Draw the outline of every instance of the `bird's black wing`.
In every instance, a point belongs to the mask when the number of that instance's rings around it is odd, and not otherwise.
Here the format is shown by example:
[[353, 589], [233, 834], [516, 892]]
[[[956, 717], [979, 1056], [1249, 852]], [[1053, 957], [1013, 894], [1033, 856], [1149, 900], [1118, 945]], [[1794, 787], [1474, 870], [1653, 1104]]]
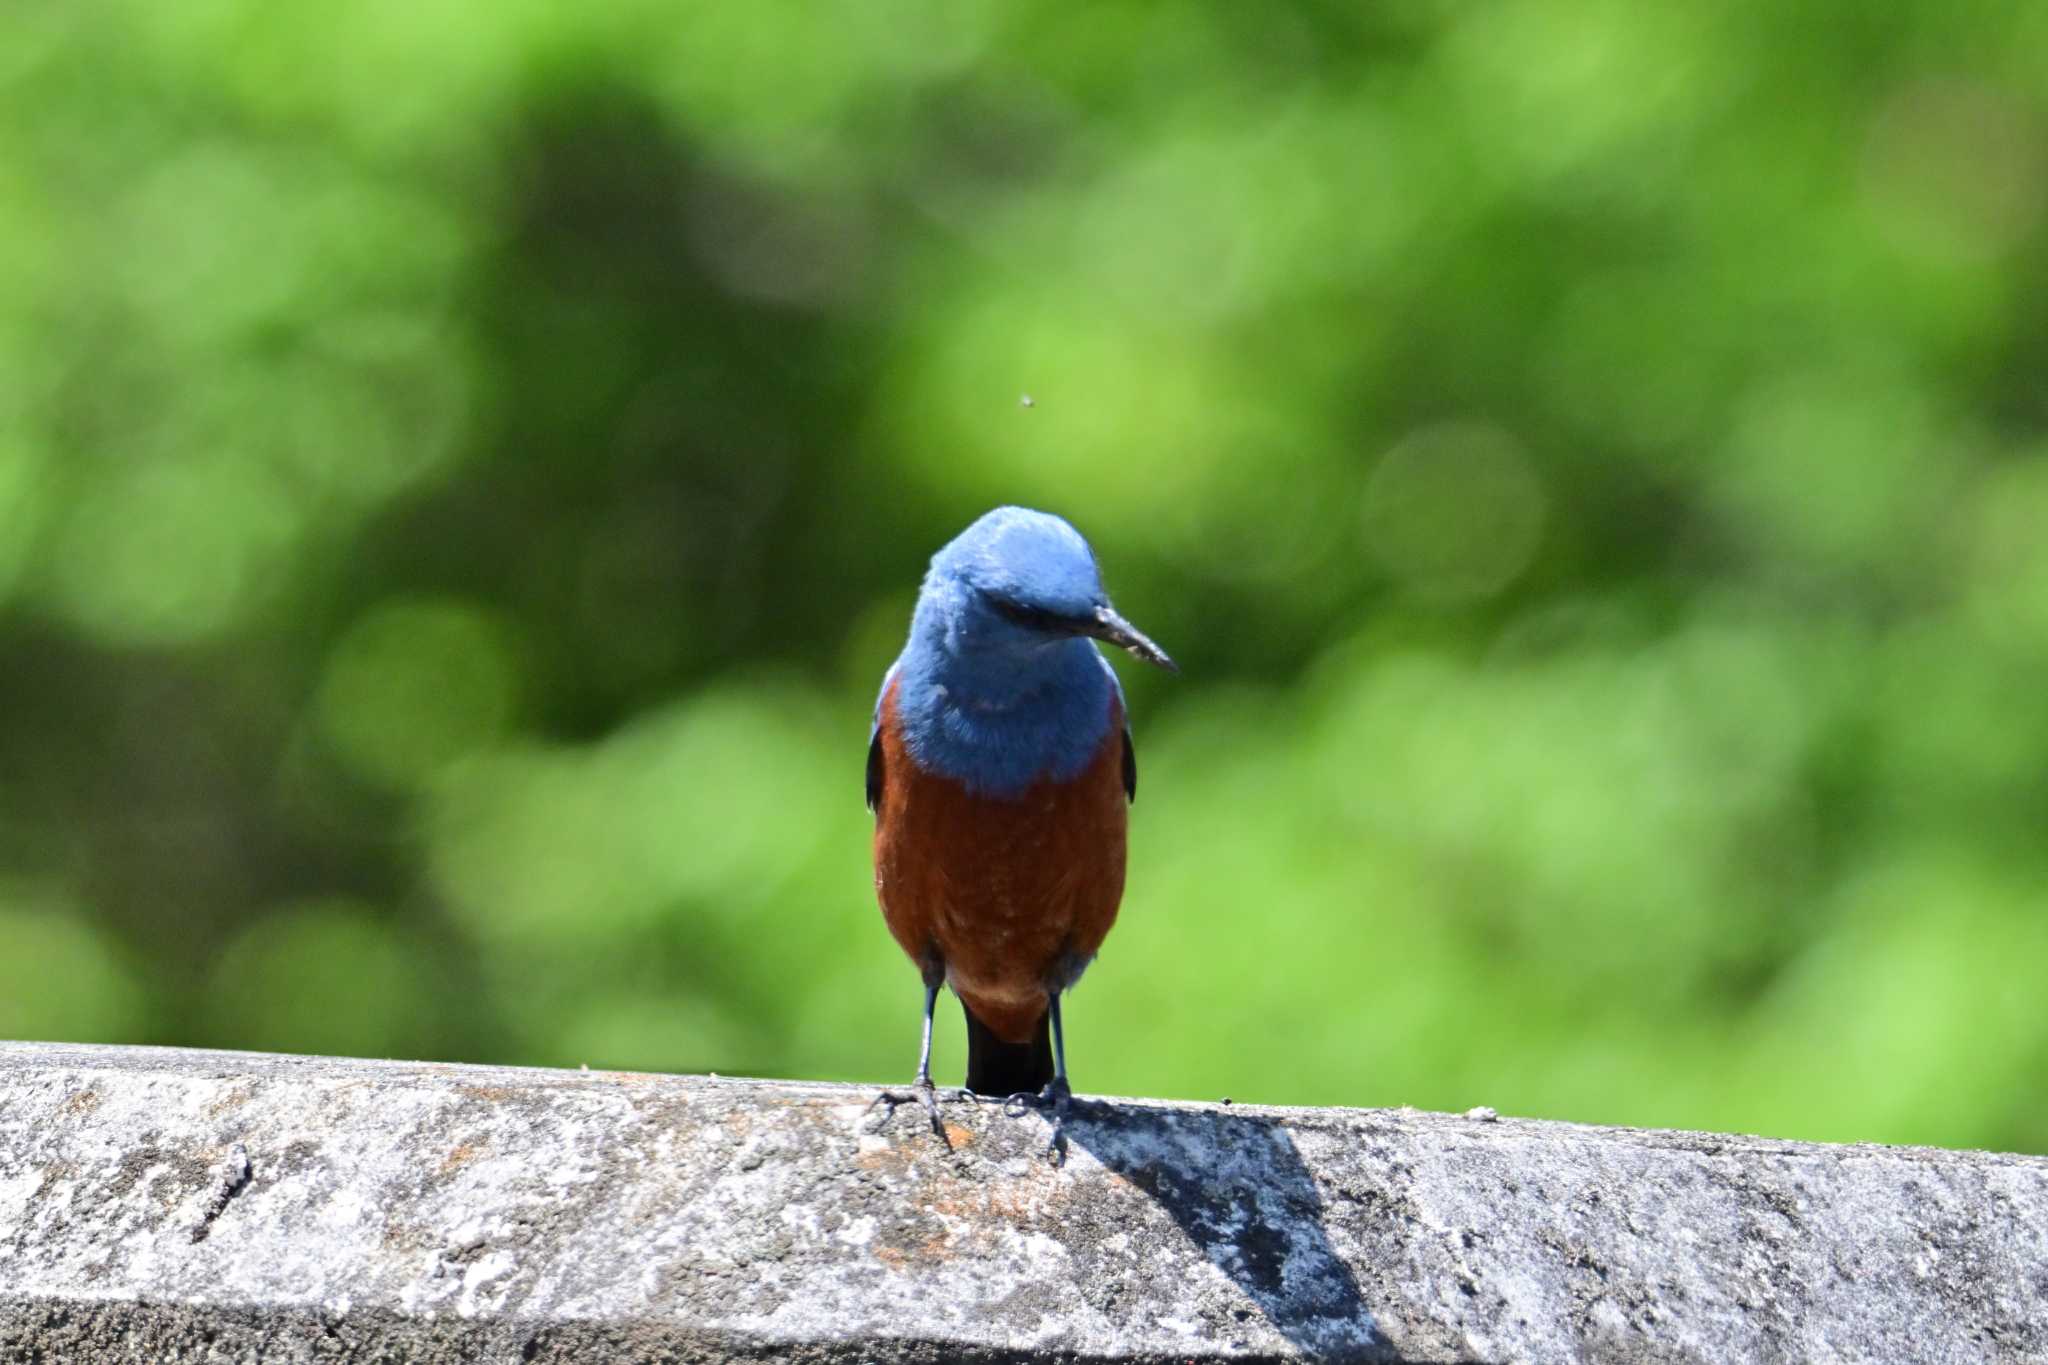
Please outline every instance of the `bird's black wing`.
[[[1134, 745], [1129, 727], [1125, 726], [1122, 733], [1122, 768], [1123, 784], [1129, 801], [1134, 801], [1137, 787], [1137, 765]], [[871, 773], [875, 771], [876, 760], [871, 757]]]
[[[882, 795], [884, 779], [884, 763], [882, 741], [878, 726], [871, 735], [867, 758], [865, 790], [867, 807], [872, 811], [878, 808]], [[1126, 772], [1130, 771], [1127, 757]]]
[[866, 768], [866, 802], [871, 811], [877, 810], [882, 796], [885, 778], [885, 765], [880, 727], [882, 706], [896, 675], [897, 665], [892, 664], [884, 676], [871, 719], [870, 739]]

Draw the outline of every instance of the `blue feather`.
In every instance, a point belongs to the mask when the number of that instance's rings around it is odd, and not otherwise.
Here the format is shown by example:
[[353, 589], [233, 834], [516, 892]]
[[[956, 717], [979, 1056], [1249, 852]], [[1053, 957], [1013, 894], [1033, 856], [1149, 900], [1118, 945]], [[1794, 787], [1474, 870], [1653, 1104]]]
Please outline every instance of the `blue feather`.
[[1032, 621], [1082, 618], [1108, 603], [1092, 551], [1082, 535], [1060, 517], [1006, 506], [985, 515], [934, 555], [922, 588], [906, 646], [883, 680], [882, 695], [897, 683], [896, 717], [911, 757], [922, 767], [955, 780], [976, 795], [1013, 798], [1042, 777], [1061, 782], [1078, 776], [1098, 754], [1111, 725], [1111, 698], [1121, 701], [1119, 681], [1093, 641]]

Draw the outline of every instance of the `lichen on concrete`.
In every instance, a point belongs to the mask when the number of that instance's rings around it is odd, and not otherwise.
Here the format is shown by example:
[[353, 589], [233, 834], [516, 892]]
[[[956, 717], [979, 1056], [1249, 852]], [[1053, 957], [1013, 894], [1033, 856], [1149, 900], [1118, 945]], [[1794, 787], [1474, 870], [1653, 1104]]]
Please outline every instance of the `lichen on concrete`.
[[1069, 1123], [1065, 1163], [1045, 1160], [1043, 1119], [949, 1102], [943, 1143], [911, 1108], [886, 1118], [857, 1087], [155, 1050], [0, 1044], [0, 1360], [1168, 1360], [1246, 1358], [1529, 1361], [2048, 1361], [2048, 1162], [2038, 1158], [1607, 1129], [1497, 1117], [1114, 1102], [1085, 1104]]

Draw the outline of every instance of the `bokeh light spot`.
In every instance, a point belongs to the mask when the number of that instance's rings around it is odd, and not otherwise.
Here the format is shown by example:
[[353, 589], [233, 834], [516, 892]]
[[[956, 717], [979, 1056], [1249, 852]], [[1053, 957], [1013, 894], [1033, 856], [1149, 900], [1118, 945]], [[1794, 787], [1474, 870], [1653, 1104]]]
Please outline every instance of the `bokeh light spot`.
[[76, 915], [76, 909], [32, 888], [0, 887], [0, 1038], [76, 1041], [132, 1042], [140, 1022], [141, 984], [110, 944], [95, 928]]
[[1965, 588], [1973, 616], [1986, 636], [2007, 650], [2038, 659], [2048, 657], [2048, 452], [2002, 461], [1981, 475], [1965, 500], [1962, 530], [1968, 564]]
[[1884, 103], [1872, 123], [1864, 161], [1864, 188], [1882, 224], [1894, 240], [1908, 249], [1931, 257], [1975, 260], [2008, 250], [2030, 237], [2048, 206], [2048, 124], [2010, 93], [1988, 83], [1949, 79], [1914, 82], [1899, 89]]
[[600, 744], [581, 750], [530, 749], [491, 755], [456, 768], [437, 792], [427, 827], [436, 880], [461, 918], [486, 941], [530, 945], [541, 940], [616, 942], [687, 906], [712, 919], [745, 918], [805, 863], [826, 833], [840, 826], [829, 818], [832, 762], [808, 716], [774, 688], [757, 695], [721, 689], [651, 715]]
[[0, 434], [0, 601], [4, 601], [15, 589], [50, 506], [49, 489], [38, 450], [25, 442], [11, 440]]
[[1931, 495], [1949, 473], [1933, 441], [1933, 416], [1927, 399], [1905, 375], [1852, 371], [1785, 375], [1759, 385], [1741, 403], [1721, 458], [1712, 467], [1717, 494], [1745, 538], [1767, 552], [1805, 557], [1840, 570], [1890, 553], [1901, 537], [1926, 526], [1935, 501]]
[[1392, 577], [1416, 597], [1436, 603], [1461, 603], [1492, 596], [1511, 584], [1527, 567], [1539, 543], [1547, 505], [1543, 488], [1521, 443], [1498, 426], [1474, 422], [1453, 422], [1425, 428], [1404, 439], [1382, 458], [1365, 488], [1364, 521], [1367, 545]]
[[83, 475], [54, 547], [51, 588], [60, 609], [89, 633], [115, 645], [171, 646], [213, 637], [237, 627], [263, 598], [269, 574], [293, 546], [300, 531], [300, 512], [270, 473], [248, 459], [201, 454], [183, 458], [117, 455]]
[[704, 266], [735, 294], [785, 304], [819, 307], [854, 291], [866, 279], [869, 226], [859, 201], [846, 195], [799, 194], [764, 186], [701, 187], [690, 202], [691, 242]]
[[357, 775], [376, 784], [406, 789], [431, 777], [451, 761], [496, 741], [511, 720], [518, 700], [518, 673], [507, 630], [483, 608], [450, 599], [404, 600], [375, 608], [343, 637], [327, 663], [318, 698], [319, 722], [338, 756]]
[[[1207, 349], [1190, 330], [1161, 329], [1084, 297], [1053, 298], [1035, 289], [1030, 297], [999, 290], [952, 309], [898, 363], [895, 392], [884, 410], [888, 441], [901, 443], [919, 478], [964, 503], [1020, 502], [1081, 517], [1094, 535], [1117, 534], [1140, 542], [1173, 534], [1159, 507], [1197, 503], [1223, 466], [1234, 460], [1261, 408], [1243, 363]], [[1019, 389], [1029, 389], [1036, 405], [1026, 410], [1014, 402]], [[1086, 510], [1073, 505], [1076, 490], [1086, 490]]]
[[1716, 363], [1725, 325], [1715, 299], [1693, 281], [1662, 271], [1631, 269], [1593, 273], [1573, 288], [1553, 315], [1547, 335], [1530, 357], [1552, 405], [1592, 440], [1611, 441], [1617, 437], [1644, 454], [1661, 455], [1698, 435], [1723, 380]]
[[417, 962], [418, 954], [369, 906], [340, 899], [309, 902], [278, 910], [250, 924], [226, 947], [214, 969], [208, 994], [210, 1030], [222, 1046], [321, 1054], [394, 1055], [419, 1035], [419, 1013], [426, 1002], [424, 974]]

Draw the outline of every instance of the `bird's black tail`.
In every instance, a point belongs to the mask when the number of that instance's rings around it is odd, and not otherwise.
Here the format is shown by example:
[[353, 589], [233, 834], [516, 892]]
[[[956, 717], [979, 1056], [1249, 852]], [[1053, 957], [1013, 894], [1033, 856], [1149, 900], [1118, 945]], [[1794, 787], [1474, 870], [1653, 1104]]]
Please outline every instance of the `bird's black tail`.
[[1002, 1097], [1021, 1092], [1036, 1092], [1053, 1079], [1055, 1072], [1048, 1015], [1040, 1015], [1034, 1037], [1026, 1043], [1006, 1043], [985, 1026], [963, 1003], [969, 1045], [965, 1087], [979, 1096]]

